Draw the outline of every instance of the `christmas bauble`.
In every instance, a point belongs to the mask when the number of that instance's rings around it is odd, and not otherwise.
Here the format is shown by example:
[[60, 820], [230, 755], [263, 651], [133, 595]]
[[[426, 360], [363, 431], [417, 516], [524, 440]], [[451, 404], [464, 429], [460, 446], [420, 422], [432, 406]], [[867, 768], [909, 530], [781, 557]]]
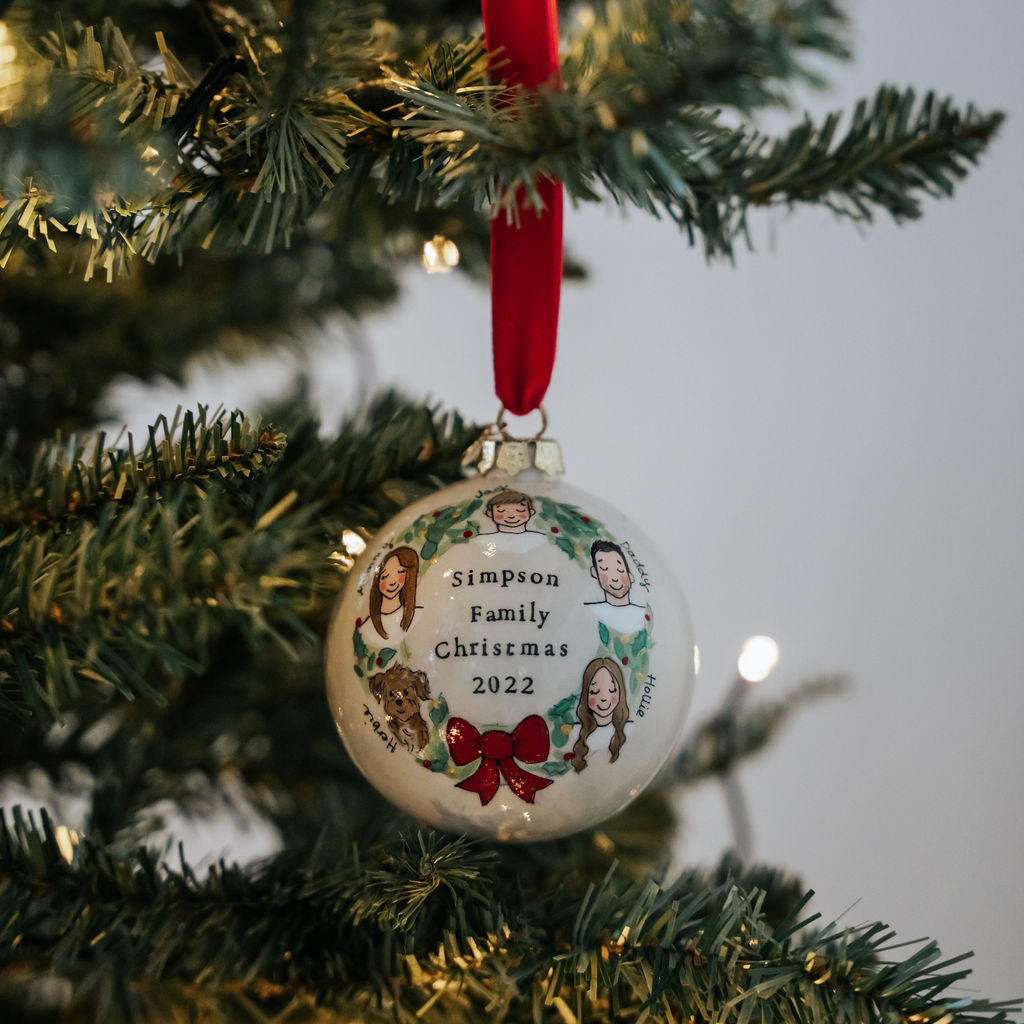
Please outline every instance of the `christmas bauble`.
[[693, 686], [694, 645], [685, 603], [668, 567], [639, 529], [610, 505], [532, 467], [513, 476], [500, 470], [457, 483], [409, 506], [380, 530], [354, 567], [329, 629], [326, 664], [329, 703], [340, 733], [356, 765], [388, 800], [421, 820], [444, 830], [516, 841], [550, 838], [591, 826], [623, 808], [651, 780], [675, 746]]

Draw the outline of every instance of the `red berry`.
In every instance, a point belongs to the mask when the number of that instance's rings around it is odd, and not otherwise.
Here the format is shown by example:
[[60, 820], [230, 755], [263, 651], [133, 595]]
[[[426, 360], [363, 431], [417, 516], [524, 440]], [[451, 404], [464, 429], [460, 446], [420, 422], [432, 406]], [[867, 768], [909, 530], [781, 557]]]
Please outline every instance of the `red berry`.
[[645, 613], [645, 620], [650, 621], [650, 615]]
[[379, 667], [383, 665], [383, 658], [379, 656], [378, 656], [376, 660], [376, 665]]
[[554, 526], [550, 527], [550, 532], [557, 534], [559, 531], [558, 527]]
[[623, 656], [621, 660], [623, 665], [628, 665], [628, 656]]
[[589, 523], [591, 519], [587, 516], [581, 516], [581, 521], [585, 523]]
[[570, 752], [563, 755], [563, 758], [566, 762], [574, 759], [574, 752]]
[[439, 518], [442, 514], [440, 510], [436, 511], [435, 510], [432, 514], [434, 518]]
[[422, 763], [424, 767], [429, 769], [431, 766], [431, 761], [428, 759], [424, 759]]
[[467, 530], [463, 532], [463, 537], [467, 539], [471, 538], [473, 536], [473, 532], [471, 530]]
[[355, 625], [357, 629], [358, 628], [362, 625], [363, 620], [361, 617], [357, 617], [355, 621]]

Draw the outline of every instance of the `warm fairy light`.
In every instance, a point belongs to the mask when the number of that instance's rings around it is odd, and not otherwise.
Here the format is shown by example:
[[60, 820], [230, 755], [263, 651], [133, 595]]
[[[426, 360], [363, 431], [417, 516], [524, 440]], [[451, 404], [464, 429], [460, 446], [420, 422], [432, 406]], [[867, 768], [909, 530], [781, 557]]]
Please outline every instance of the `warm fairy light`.
[[330, 561], [347, 571], [353, 567], [355, 560], [354, 556], [361, 554], [366, 550], [366, 541], [356, 532], [346, 528], [341, 535], [341, 550], [333, 551], [329, 557]]
[[455, 242], [441, 235], [435, 235], [432, 239], [426, 242], [423, 247], [422, 262], [428, 273], [447, 273], [459, 263], [460, 256], [458, 248]]
[[55, 830], [55, 839], [62, 857], [69, 863], [73, 861], [75, 847], [78, 843], [80, 838], [79, 834], [75, 831], [63, 825], [59, 825]]
[[352, 555], [358, 555], [363, 553], [366, 548], [366, 542], [359, 534], [354, 531], [349, 529], [345, 529], [342, 534], [342, 543], [348, 553]]
[[18, 57], [17, 50], [10, 40], [8, 29], [5, 22], [0, 21], [0, 115], [8, 113], [13, 109], [17, 98], [16, 91], [19, 81], [18, 72], [15, 65]]
[[744, 643], [737, 661], [737, 671], [742, 679], [750, 683], [761, 682], [774, 670], [779, 658], [779, 648], [775, 640], [768, 636], [759, 635], [748, 638]]

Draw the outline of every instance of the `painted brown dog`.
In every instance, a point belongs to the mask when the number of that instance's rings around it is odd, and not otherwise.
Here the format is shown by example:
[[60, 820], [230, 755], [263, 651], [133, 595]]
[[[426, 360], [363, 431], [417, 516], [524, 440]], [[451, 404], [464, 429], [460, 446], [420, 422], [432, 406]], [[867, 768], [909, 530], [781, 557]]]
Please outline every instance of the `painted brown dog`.
[[372, 675], [369, 680], [369, 691], [383, 707], [387, 724], [398, 742], [414, 752], [423, 748], [428, 741], [428, 727], [420, 712], [420, 701], [430, 699], [429, 681], [425, 673], [400, 665], [393, 665], [385, 671]]

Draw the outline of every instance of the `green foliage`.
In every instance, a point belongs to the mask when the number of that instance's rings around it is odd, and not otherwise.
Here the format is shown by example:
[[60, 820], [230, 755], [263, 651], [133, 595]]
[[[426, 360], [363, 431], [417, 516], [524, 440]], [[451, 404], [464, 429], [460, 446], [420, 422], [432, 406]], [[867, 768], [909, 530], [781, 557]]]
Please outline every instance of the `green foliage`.
[[934, 942], [906, 951], [883, 924], [810, 930], [803, 910], [809, 896], [781, 877], [761, 872], [762, 889], [724, 867], [721, 879], [691, 870], [670, 885], [629, 881], [611, 867], [581, 894], [561, 892], [561, 876], [527, 892], [515, 876], [515, 853], [431, 835], [401, 837], [374, 848], [341, 850], [323, 845], [281, 855], [250, 871], [221, 864], [201, 880], [185, 865], [171, 872], [143, 849], [115, 858], [88, 837], [80, 839], [68, 864], [51, 821], [45, 815], [38, 826], [18, 812], [0, 820], [0, 971], [7, 994], [25, 993], [36, 975], [35, 963], [52, 962], [60, 979], [50, 1005], [71, 1020], [155, 1020], [185, 1000], [206, 1008], [205, 1020], [292, 1018], [299, 1008], [322, 1019], [457, 1021], [678, 1020], [683, 1017], [791, 1022], [945, 1019], [970, 1024], [1005, 1021], [1011, 1007], [953, 994], [965, 974], [958, 957], [944, 960]]
[[673, 780], [687, 785], [730, 771], [739, 760], [753, 755], [764, 749], [788, 718], [797, 710], [816, 700], [841, 693], [847, 685], [844, 677], [832, 675], [813, 679], [777, 701], [758, 704], [738, 717], [735, 708], [726, 707], [703, 722], [695, 729], [686, 746], [662, 778], [666, 782]]
[[[539, 176], [557, 176], [575, 200], [594, 201], [606, 196], [672, 217], [711, 254], [729, 254], [750, 205], [771, 202], [822, 201], [862, 220], [881, 207], [899, 218], [917, 216], [920, 191], [945, 195], [983, 149], [1002, 119], [928, 98], [918, 107], [912, 91], [884, 90], [857, 108], [847, 135], [832, 146], [839, 118], [802, 125], [775, 142], [721, 121], [718, 111], [786, 104], [791, 81], [811, 78], [802, 55], [846, 56], [840, 10], [830, 1], [737, 6], [720, 0], [633, 0], [597, 9], [591, 26], [569, 39], [563, 91], [509, 92], [489, 82], [486, 53], [479, 38], [426, 46], [363, 6], [306, 2], [284, 19], [269, 5], [208, 10], [233, 72], [168, 139], [164, 123], [202, 87], [162, 42], [164, 73], [149, 72], [112, 23], [83, 31], [73, 44], [61, 30], [46, 41], [53, 68], [18, 111], [9, 149], [0, 156], [7, 203], [0, 225], [3, 252], [52, 242], [52, 230], [72, 228], [91, 242], [84, 272], [100, 267], [111, 275], [130, 251], [154, 259], [159, 252], [219, 241], [269, 252], [287, 242], [335, 192], [350, 198], [374, 193], [379, 201], [483, 209], [494, 200], [506, 210], [522, 188], [539, 203], [534, 183]], [[24, 143], [56, 119], [74, 148], [66, 153]], [[135, 178], [120, 185], [110, 173], [111, 158], [138, 166]], [[79, 171], [73, 185], [57, 184], [67, 162]]]
[[[752, 209], [768, 204], [817, 203], [862, 222], [884, 209], [901, 221], [919, 216], [925, 195], [948, 195], [998, 130], [1002, 116], [888, 87], [857, 106], [845, 130], [838, 115], [798, 125], [778, 139], [763, 137], [741, 123], [753, 109], [788, 106], [794, 82], [818, 83], [810, 58], [847, 58], [843, 8], [832, 0], [796, 0], [738, 5], [724, 0], [651, 0], [595, 5], [592, 24], [565, 8], [563, 92], [509, 93], [490, 81], [480, 40], [478, 3], [467, 0], [390, 0], [379, 8], [352, 2], [185, 4], [162, 0], [127, 5], [101, 0], [66, 0], [55, 22], [51, 6], [14, 3], [4, 18], [18, 46], [23, 88], [0, 138], [0, 437], [14, 430], [22, 452], [58, 430], [68, 435], [92, 424], [105, 386], [118, 374], [179, 377], [188, 357], [213, 348], [234, 358], [285, 338], [296, 344], [333, 313], [360, 314], [396, 299], [400, 266], [420, 257], [424, 241], [440, 234], [458, 243], [460, 272], [487, 279], [489, 217], [541, 175], [558, 175], [576, 202], [615, 200], [672, 220], [710, 255], [732, 255]], [[113, 281], [82, 283], [89, 274]], [[567, 276], [581, 272], [569, 257]]]
[[[479, 431], [386, 395], [334, 441], [321, 441], [309, 420], [289, 425], [288, 439], [239, 417], [182, 417], [184, 439], [156, 432], [138, 460], [98, 446], [58, 448], [23, 471], [23, 500], [9, 483], [6, 515], [27, 517], [1, 549], [13, 566], [36, 559], [20, 576], [25, 601], [3, 613], [16, 629], [0, 652], [8, 710], [23, 716], [0, 750], [0, 772], [8, 779], [44, 772], [61, 792], [88, 800], [87, 826], [82, 837], [14, 811], [0, 813], [0, 1008], [68, 1021], [164, 1020], [191, 1013], [209, 1021], [261, 1020], [595, 1020], [761, 1019], [798, 1024], [943, 1016], [964, 1024], [1004, 1021], [1008, 1008], [948, 995], [965, 973], [930, 944], [890, 962], [882, 926], [813, 932], [796, 927], [807, 896], [791, 878], [726, 862], [715, 872], [690, 871], [670, 886], [653, 882], [667, 862], [674, 830], [671, 787], [726, 768], [759, 748], [787, 713], [815, 694], [811, 686], [781, 703], [704, 725], [665, 777], [616, 818], [588, 832], [545, 843], [501, 847], [413, 831], [406, 817], [386, 809], [349, 762], [323, 706], [321, 637], [339, 574], [352, 561], [337, 542], [344, 528], [369, 534], [401, 504], [458, 475], [461, 452]], [[185, 813], [200, 812], [224, 794], [277, 827], [281, 852], [248, 869], [221, 864], [204, 875], [139, 846], [169, 800]], [[67, 513], [66, 497], [88, 479], [90, 500]], [[63, 558], [80, 568], [36, 591]], [[436, 725], [448, 712], [441, 705], [429, 712]]]
[[479, 523], [468, 518], [481, 507], [482, 503], [478, 498], [457, 506], [446, 506], [418, 517], [408, 528], [402, 536], [403, 542], [407, 544], [416, 543], [420, 537], [424, 540], [420, 552], [420, 572], [424, 570], [431, 560], [441, 555], [453, 545], [466, 543], [469, 539], [464, 535], [470, 530], [479, 531]]
[[335, 197], [322, 211], [316, 223], [294, 233], [291, 245], [267, 255], [248, 249], [190, 250], [181, 263], [167, 257], [154, 264], [138, 259], [111, 283], [83, 283], [74, 250], [65, 245], [57, 255], [18, 251], [0, 275], [0, 438], [12, 430], [23, 452], [56, 432], [73, 433], [93, 425], [104, 390], [113, 378], [127, 374], [145, 381], [158, 376], [181, 380], [185, 361], [213, 348], [233, 361], [282, 343], [295, 349], [332, 318], [366, 313], [394, 300], [398, 294], [397, 271], [402, 263], [420, 257], [424, 240], [438, 234], [459, 237], [460, 270], [482, 279], [488, 272], [488, 226], [484, 216], [460, 209], [413, 208], [408, 204], [377, 205]]
[[[209, 664], [212, 645], [232, 635], [250, 651], [272, 638], [294, 655], [294, 643], [312, 638], [306, 621], [317, 618], [340, 582], [339, 565], [326, 557], [324, 537], [339, 537], [346, 521], [367, 531], [396, 509], [395, 495], [410, 499], [389, 477], [408, 473], [412, 487], [435, 471], [454, 473], [467, 436], [459, 420], [434, 419], [429, 413], [385, 398], [370, 410], [365, 424], [350, 429], [329, 445], [317, 440], [313, 423], [299, 424], [301, 447], [292, 459], [283, 455], [284, 435], [234, 416], [206, 423], [206, 414], [184, 416], [180, 437], [172, 435], [165, 420], [150, 431], [150, 441], [138, 460], [132, 450], [104, 450], [101, 438], [88, 447], [43, 449], [24, 472], [12, 456], [0, 465], [0, 521], [8, 529], [0, 544], [0, 712], [47, 726], [81, 698], [104, 701], [113, 693], [159, 701], [161, 685]], [[236, 485], [254, 473], [269, 478], [256, 489]]]
[[176, 489], [190, 483], [201, 489], [214, 477], [221, 479], [238, 476], [247, 478], [281, 456], [286, 442], [282, 433], [262, 429], [235, 412], [225, 419], [223, 412], [209, 420], [208, 408], [200, 407], [197, 414], [180, 410], [171, 423], [162, 415], [150, 429], [147, 443], [138, 457], [130, 433], [125, 447], [107, 448], [102, 431], [89, 445], [49, 443], [39, 446], [26, 469], [10, 448], [0, 454], [0, 524], [29, 526], [37, 530], [62, 528], [69, 518], [83, 516], [98, 517], [109, 502], [129, 504], [144, 494], [160, 494], [172, 483]]

